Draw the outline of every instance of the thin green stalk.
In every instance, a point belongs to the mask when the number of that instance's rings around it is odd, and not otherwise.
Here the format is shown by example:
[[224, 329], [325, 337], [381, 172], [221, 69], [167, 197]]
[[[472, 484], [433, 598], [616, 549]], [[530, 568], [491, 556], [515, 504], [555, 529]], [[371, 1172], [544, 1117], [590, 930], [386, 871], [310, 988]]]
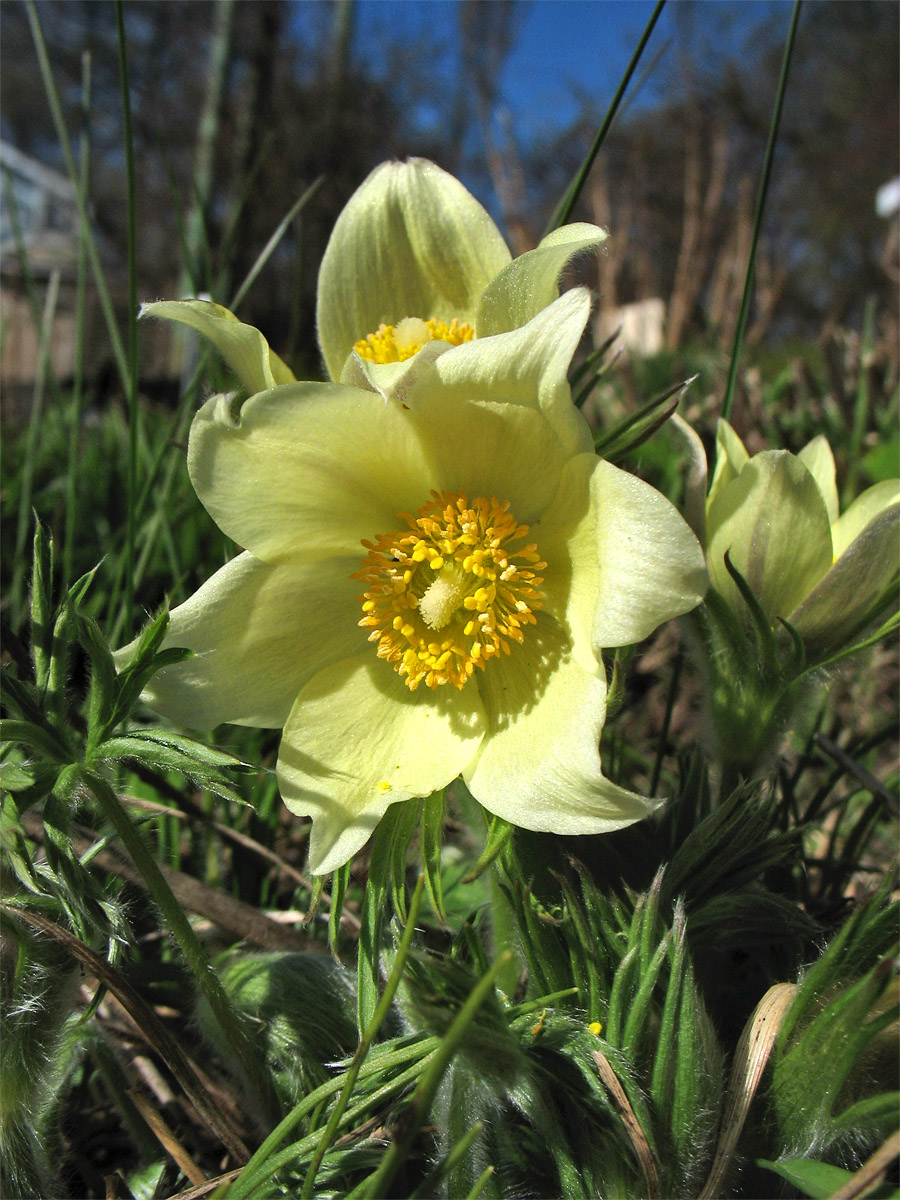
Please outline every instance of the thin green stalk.
[[81, 782], [97, 800], [138, 869], [165, 921], [179, 945], [194, 976], [224, 1034], [227, 1043], [237, 1058], [248, 1085], [252, 1089], [268, 1121], [277, 1121], [279, 1114], [278, 1100], [258, 1046], [254, 1045], [224, 990], [183, 910], [172, 892], [157, 863], [110, 785], [100, 776], [85, 768], [79, 768], [77, 774]]
[[[40, 300], [37, 284], [29, 261], [20, 214], [9, 170], [5, 165], [2, 169], [3, 179], [3, 197], [9, 219], [15, 245], [17, 262], [21, 273], [33, 327], [40, 347], [43, 305]], [[48, 375], [48, 382], [50, 386], [54, 403], [59, 399], [57, 380], [50, 361]]]
[[[77, 462], [80, 441], [83, 379], [87, 267], [87, 251], [83, 234], [79, 229], [75, 304], [74, 371], [70, 414], [69, 447], [66, 477], [66, 501], [63, 548], [63, 591], [67, 590], [72, 581], [77, 500]], [[79, 159], [81, 201], [86, 204], [89, 191], [91, 83], [91, 57], [89, 51], [82, 55], [81, 123]]]
[[319, 176], [306, 190], [290, 209], [276, 228], [229, 304], [228, 308], [234, 311], [242, 301], [274, 250], [282, 239], [288, 227], [315, 194], [324, 180], [324, 176]]
[[607, 135], [636, 68], [664, 6], [666, 0], [658, 0], [654, 10], [628, 65], [602, 123], [588, 152], [576, 176], [553, 213], [544, 232], [544, 237], [567, 222], [596, 157]]
[[264, 168], [273, 145], [274, 135], [269, 131], [262, 139], [260, 146], [244, 178], [239, 181], [240, 187], [230, 206], [227, 223], [222, 234], [218, 250], [219, 268], [215, 288], [216, 296], [225, 295], [228, 288], [231, 272], [229, 265], [235, 242], [240, 235], [241, 219], [248, 200]]
[[374, 1014], [361, 1039], [345, 1077], [344, 1085], [317, 1146], [305, 1178], [301, 1200], [308, 1200], [313, 1194], [316, 1174], [327, 1150], [333, 1140], [342, 1116], [347, 1106], [360, 1069], [376, 1035], [390, 1008], [400, 980], [411, 945], [423, 893], [425, 878], [424, 874], [419, 876], [409, 907], [407, 921], [390, 975]]
[[[229, 1200], [239, 1200], [258, 1184], [260, 1173], [264, 1168], [270, 1175], [279, 1168], [273, 1165], [272, 1157], [281, 1143], [303, 1118], [325, 1102], [331, 1096], [342, 1091], [345, 1076], [339, 1075], [321, 1085], [297, 1104], [271, 1132], [246, 1164], [239, 1179], [230, 1193]], [[438, 1046], [439, 1038], [429, 1037], [370, 1059], [361, 1066], [359, 1074], [361, 1078], [414, 1060], [416, 1070]], [[314, 1146], [319, 1135], [317, 1129], [310, 1138], [310, 1149]], [[401, 1077], [397, 1076], [393, 1082], [398, 1084]], [[345, 1116], [345, 1122], [350, 1116], [349, 1111]]]
[[138, 417], [137, 404], [138, 381], [137, 326], [136, 200], [133, 130], [131, 111], [127, 51], [122, 0], [115, 0], [116, 21], [123, 111], [123, 127], [126, 173], [128, 301], [128, 348], [126, 389], [126, 399], [129, 418], [129, 449], [126, 488], [126, 544], [125, 549], [126, 571], [126, 624], [128, 632], [132, 633], [135, 592], [134, 570], [135, 554], [135, 513]]
[[16, 570], [12, 600], [13, 612], [18, 614], [23, 601], [25, 550], [31, 519], [31, 506], [37, 455], [38, 436], [43, 409], [44, 394], [50, 366], [50, 349], [52, 342], [52, 331], [59, 293], [60, 273], [58, 268], [51, 273], [41, 323], [37, 372], [33, 392], [32, 406], [22, 469], [18, 514], [15, 559]]
[[205, 239], [205, 221], [212, 189], [215, 149], [218, 136], [222, 104], [231, 52], [235, 5], [235, 0], [216, 0], [213, 30], [211, 35], [204, 101], [198, 124], [194, 161], [194, 195], [187, 219], [185, 236], [186, 248], [179, 293], [183, 295], [200, 276], [199, 263], [200, 251]]
[[[262, 1185], [284, 1167], [295, 1162], [314, 1149], [320, 1138], [320, 1130], [316, 1130], [264, 1161], [260, 1167], [251, 1174], [248, 1169], [250, 1164], [243, 1170], [235, 1186], [228, 1192], [228, 1200], [256, 1200], [258, 1196], [270, 1194], [262, 1190]], [[437, 1052], [436, 1046], [408, 1068], [346, 1110], [341, 1119], [339, 1129], [351, 1127], [373, 1108], [389, 1097], [393, 1096], [422, 1074]], [[339, 1090], [344, 1080], [342, 1075], [319, 1089], [315, 1095], [320, 1095], [327, 1087], [329, 1095]], [[377, 1068], [373, 1065], [371, 1071], [364, 1070], [362, 1074], [373, 1074]], [[317, 1105], [305, 1104], [305, 1111], [310, 1111]], [[438, 1039], [426, 1039], [430, 1044]]]
[[419, 1200], [423, 1197], [430, 1197], [437, 1194], [436, 1184], [452, 1171], [453, 1167], [463, 1158], [483, 1130], [484, 1126], [482, 1120], [477, 1120], [451, 1149], [448, 1153], [426, 1177], [412, 1194], [411, 1200]]
[[421, 1078], [405, 1115], [400, 1136], [389, 1147], [376, 1171], [352, 1195], [370, 1199], [390, 1195], [389, 1187], [396, 1173], [406, 1158], [418, 1133], [430, 1110], [439, 1084], [468, 1028], [486, 998], [494, 988], [497, 979], [513, 959], [512, 952], [506, 951], [498, 957], [487, 973], [480, 979], [460, 1009]]
[[50, 65], [45, 41], [39, 19], [35, 0], [26, 0], [26, 10], [38, 60], [43, 84], [45, 89], [56, 133], [66, 164], [67, 173], [74, 186], [82, 233], [88, 253], [102, 310], [106, 321], [112, 349], [123, 385], [127, 387], [128, 375], [128, 364], [117, 325], [114, 311], [100, 261], [99, 254], [90, 224], [88, 208], [79, 188], [79, 172], [73, 156], [58, 94]]
[[874, 325], [877, 303], [876, 297], [871, 296], [866, 304], [860, 348], [859, 372], [848, 456], [846, 476], [842, 498], [842, 508], [846, 507], [856, 497], [862, 457], [862, 445], [869, 419], [870, 405], [870, 397], [868, 364], [874, 341]]
[[726, 420], [730, 417], [739, 362], [748, 316], [755, 270], [756, 253], [772, 169], [789, 69], [799, 17], [802, 0], [795, 0], [783, 58], [766, 150], [754, 216], [750, 250], [738, 322], [735, 333], [729, 370], [723, 401], [722, 418]]
[[489, 1181], [494, 1173], [495, 1168], [490, 1164], [483, 1172], [470, 1191], [464, 1200], [477, 1200], [482, 1194]]
[[170, 206], [175, 221], [183, 273], [180, 295], [196, 296], [200, 290], [199, 283], [189, 251], [187, 219], [182, 205], [168, 147], [157, 137], [154, 144], [164, 166], [168, 185]]
[[494, 952], [497, 953], [502, 946], [508, 948], [509, 959], [506, 967], [499, 978], [499, 986], [508, 997], [512, 998], [523, 969], [523, 965], [518, 954], [513, 951], [519, 946], [518, 928], [513, 909], [507, 896], [503, 889], [501, 879], [501, 869], [495, 861], [489, 873], [491, 905], [491, 933]]

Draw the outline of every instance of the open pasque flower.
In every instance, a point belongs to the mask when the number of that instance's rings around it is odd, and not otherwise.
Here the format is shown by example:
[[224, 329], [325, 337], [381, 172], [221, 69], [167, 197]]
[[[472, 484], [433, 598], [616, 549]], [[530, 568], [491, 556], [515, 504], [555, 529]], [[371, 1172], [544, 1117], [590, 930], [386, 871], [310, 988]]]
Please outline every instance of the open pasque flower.
[[796, 455], [783, 450], [762, 451], [751, 457], [728, 422], [718, 422], [716, 465], [706, 505], [706, 541], [711, 585], [739, 613], [746, 609], [725, 563], [725, 553], [750, 586], [772, 626], [785, 619], [802, 637], [808, 663], [823, 661], [852, 642], [896, 597], [896, 583], [900, 562], [900, 480], [887, 480], [868, 488], [840, 515], [833, 456], [825, 436], [818, 436]]
[[[612, 783], [601, 772], [598, 744], [605, 713], [606, 681], [600, 650], [640, 641], [663, 621], [698, 604], [707, 579], [699, 545], [676, 509], [652, 487], [594, 456], [588, 424], [572, 403], [565, 372], [587, 320], [590, 299], [584, 289], [568, 292], [519, 330], [449, 346], [407, 376], [403, 404], [368, 388], [329, 383], [269, 384], [234, 411], [230, 397], [213, 397], [194, 418], [188, 453], [189, 474], [200, 499], [221, 529], [245, 549], [172, 613], [166, 644], [193, 649], [193, 658], [160, 672], [150, 683], [147, 699], [171, 720], [199, 729], [227, 722], [284, 728], [277, 769], [283, 799], [292, 811], [314, 818], [309, 860], [315, 873], [331, 871], [358, 851], [390, 804], [431, 794], [461, 774], [475, 798], [490, 811], [520, 826], [569, 834], [608, 831], [642, 818], [655, 804]], [[265, 341], [213, 313], [215, 335], [224, 349], [233, 328], [231, 363], [247, 387], [272, 370]], [[204, 310], [191, 303], [150, 306], [149, 312], [202, 325]], [[252, 341], [259, 363], [244, 353]]]
[[514, 259], [490, 216], [460, 182], [428, 160], [412, 158], [407, 162], [385, 162], [374, 170], [352, 196], [336, 222], [318, 276], [317, 317], [320, 344], [330, 378], [341, 380], [352, 351], [377, 366], [407, 361], [424, 346], [436, 341], [453, 344], [518, 329], [558, 297], [559, 275], [576, 254], [599, 247], [607, 235], [598, 226], [582, 223], [567, 225], [547, 236], [535, 249]]

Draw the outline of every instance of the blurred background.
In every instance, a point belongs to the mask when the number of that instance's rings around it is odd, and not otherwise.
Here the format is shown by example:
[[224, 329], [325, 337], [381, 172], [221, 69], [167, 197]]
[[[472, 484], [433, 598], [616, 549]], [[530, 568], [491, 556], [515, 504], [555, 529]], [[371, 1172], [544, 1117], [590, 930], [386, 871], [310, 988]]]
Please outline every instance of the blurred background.
[[[426, 4], [371, 0], [206, 0], [202, 3], [144, 0], [124, 6], [136, 154], [139, 300], [205, 293], [226, 304], [296, 199], [318, 179], [318, 189], [294, 220], [238, 308], [304, 377], [321, 374], [315, 343], [315, 288], [318, 263], [337, 213], [371, 168], [388, 157], [428, 156], [461, 178], [496, 218], [515, 255], [534, 246], [600, 122], [654, 6], [646, 0], [439, 0]], [[756, 192], [791, 6], [787, 3], [676, 0], [665, 9], [573, 216], [608, 228], [608, 252], [587, 281], [597, 293], [597, 333], [623, 326], [622, 342], [642, 364], [623, 377], [635, 395], [703, 367], [713, 392], [728, 360], [742, 290]], [[896, 374], [898, 255], [898, 6], [873, 0], [804, 4], [758, 263], [747, 346], [767, 376], [793, 362], [795, 371], [827, 369], [838, 330], [860, 329], [869, 304], [874, 342]], [[59, 272], [51, 366], [62, 381], [72, 373], [78, 214], [43, 87], [25, 7], [2, 4], [2, 378], [11, 414], [32, 390], [38, 357], [33, 311], [53, 271]], [[37, 6], [75, 154], [86, 132], [91, 217], [115, 305], [126, 305], [126, 215], [122, 112], [114, 6], [107, 0], [43, 0]], [[141, 383], [146, 394], [167, 402], [177, 397], [180, 366], [167, 328], [141, 326]], [[96, 301], [87, 297], [85, 372], [98, 404], [110, 399], [119, 386]]]

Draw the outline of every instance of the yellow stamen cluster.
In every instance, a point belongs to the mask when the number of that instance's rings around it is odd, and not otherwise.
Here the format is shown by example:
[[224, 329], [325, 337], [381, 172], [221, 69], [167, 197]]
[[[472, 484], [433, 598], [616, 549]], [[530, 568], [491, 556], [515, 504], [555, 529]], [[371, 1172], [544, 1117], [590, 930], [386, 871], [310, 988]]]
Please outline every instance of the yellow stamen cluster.
[[525, 542], [529, 531], [509, 513], [509, 503], [478, 497], [470, 502], [464, 494], [434, 492], [415, 517], [399, 514], [409, 528], [377, 536], [376, 542], [363, 541], [369, 553], [355, 577], [365, 582], [360, 625], [371, 630], [369, 640], [377, 643], [377, 655], [391, 663], [413, 691], [424, 681], [431, 689], [449, 682], [460, 690], [476, 670], [501, 652], [510, 654], [510, 642], [524, 642], [523, 627], [535, 623], [534, 610], [541, 608], [540, 573], [546, 566], [533, 543]]
[[455, 318], [448, 324], [433, 317], [426, 321], [415, 317], [407, 317], [396, 325], [381, 324], [377, 331], [356, 342], [353, 348], [361, 357], [376, 363], [388, 363], [404, 361], [414, 355], [428, 342], [437, 340], [447, 342], [455, 346], [472, 339], [475, 335], [472, 326]]

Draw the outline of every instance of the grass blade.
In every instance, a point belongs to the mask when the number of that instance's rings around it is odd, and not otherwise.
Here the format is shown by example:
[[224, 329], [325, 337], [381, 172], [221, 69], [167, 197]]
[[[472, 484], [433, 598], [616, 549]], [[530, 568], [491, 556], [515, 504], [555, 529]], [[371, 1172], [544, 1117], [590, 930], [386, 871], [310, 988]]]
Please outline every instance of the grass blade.
[[41, 322], [38, 367], [34, 386], [32, 405], [22, 470], [19, 500], [15, 555], [16, 571], [12, 594], [12, 612], [20, 612], [24, 599], [24, 565], [26, 561], [25, 548], [30, 524], [32, 497], [45, 390], [50, 366], [50, 351], [60, 284], [60, 270], [56, 269], [51, 273]]
[[[66, 502], [63, 544], [63, 590], [67, 590], [74, 575], [74, 555], [75, 523], [77, 511], [77, 470], [80, 439], [83, 390], [87, 268], [87, 249], [83, 230], [79, 228], [75, 306], [74, 369], [70, 413], [69, 446], [66, 480]], [[81, 126], [79, 142], [79, 183], [83, 205], [87, 205], [89, 186], [90, 148], [90, 117], [92, 78], [90, 53], [86, 51], [82, 56]]]
[[138, 413], [137, 406], [138, 376], [137, 341], [137, 326], [136, 197], [133, 130], [131, 109], [127, 51], [122, 0], [117, 0], [115, 4], [123, 114], [123, 129], [126, 175], [128, 306], [127, 329], [128, 340], [127, 371], [125, 382], [126, 402], [129, 419], [129, 448], [126, 484], [126, 536], [125, 540], [126, 580], [125, 602], [126, 610], [126, 628], [130, 634], [133, 627], [135, 588], [134, 568], [135, 560], [135, 538]]
[[110, 339], [111, 347], [123, 385], [127, 388], [128, 376], [128, 365], [96, 244], [90, 224], [88, 208], [79, 186], [79, 172], [72, 152], [58, 92], [53, 76], [35, 0], [26, 0], [26, 11], [38, 59], [41, 74], [59, 144], [64, 156], [67, 171], [75, 189], [75, 196], [83, 235]]
[[722, 410], [722, 418], [728, 421], [732, 406], [738, 366], [748, 317], [751, 293], [755, 272], [756, 253], [771, 175], [787, 80], [802, 0], [795, 0], [780, 73], [754, 216], [750, 249], [738, 322], [736, 328]]
[[658, 0], [656, 5], [620, 83], [587, 155], [572, 182], [554, 211], [544, 232], [545, 237], [568, 221], [578, 197], [583, 187], [591, 168], [612, 124], [636, 68], [664, 6], [666, 0]]
[[227, 307], [234, 311], [245, 297], [250, 288], [283, 237], [288, 227], [318, 190], [324, 180], [324, 176], [319, 176], [306, 190], [284, 216], [276, 228]]

